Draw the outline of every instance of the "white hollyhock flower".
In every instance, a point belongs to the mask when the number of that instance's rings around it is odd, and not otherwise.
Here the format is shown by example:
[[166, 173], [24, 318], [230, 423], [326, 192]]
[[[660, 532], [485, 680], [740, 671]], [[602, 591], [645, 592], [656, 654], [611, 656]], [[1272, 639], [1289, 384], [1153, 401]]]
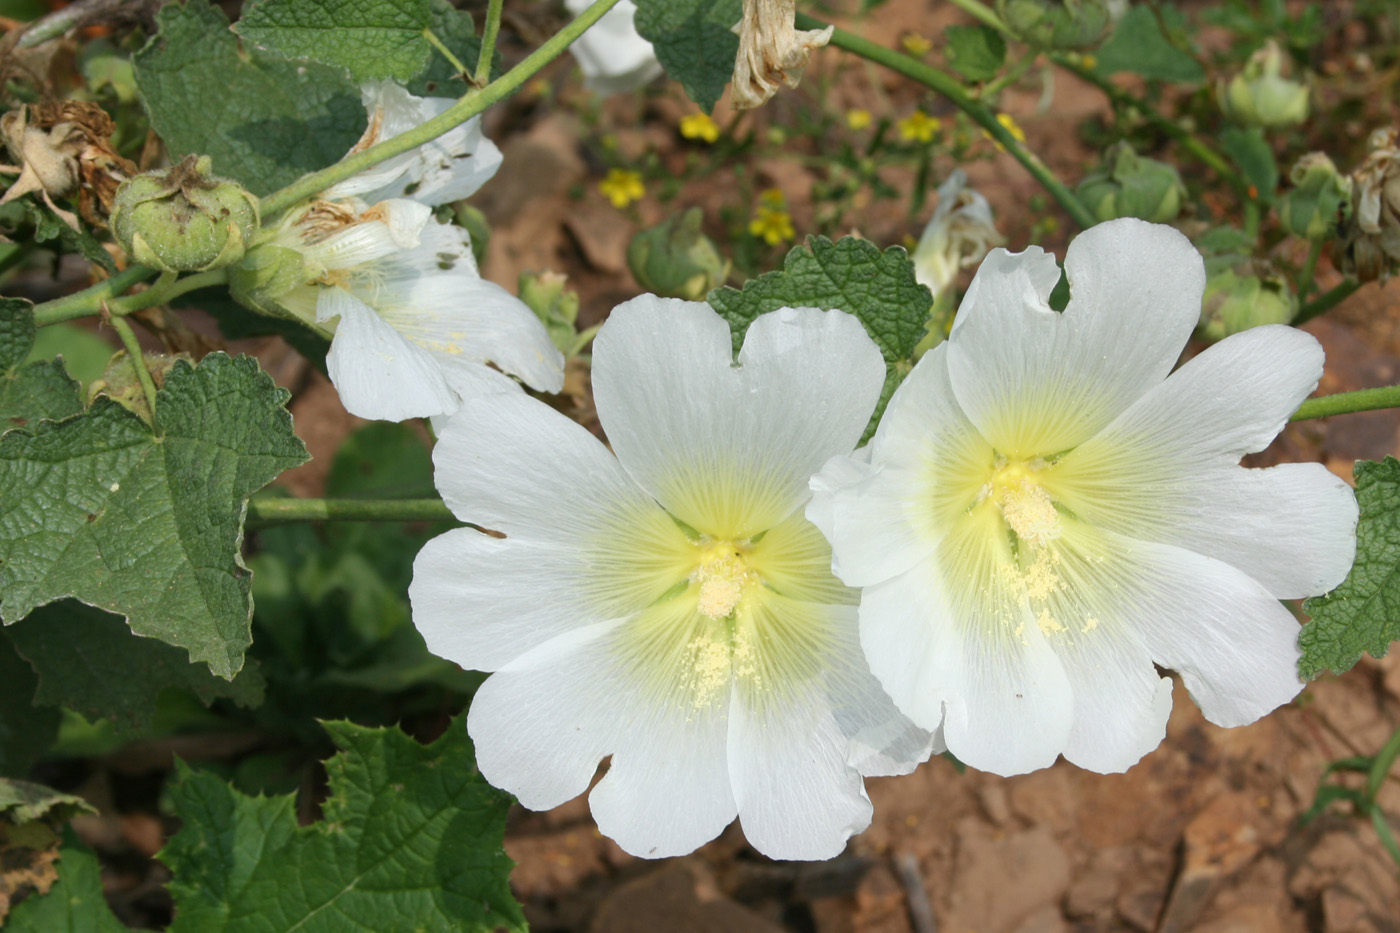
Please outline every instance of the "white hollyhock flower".
[[885, 364], [858, 321], [842, 312], [782, 309], [755, 320], [734, 366], [729, 328], [707, 305], [647, 295], [615, 308], [594, 342], [593, 378], [598, 414], [617, 457], [581, 426], [523, 394], [466, 402], [442, 432], [434, 455], [437, 487], [458, 517], [505, 534], [503, 539], [460, 528], [431, 541], [417, 557], [410, 593], [414, 620], [433, 652], [471, 669], [494, 671], [474, 697], [468, 721], [482, 774], [534, 810], [555, 807], [587, 789], [602, 758], [612, 755], [608, 772], [589, 795], [598, 828], [632, 854], [652, 858], [687, 853], [715, 836], [737, 815], [751, 844], [773, 858], [812, 859], [833, 857], [872, 817], [862, 776], [906, 772], [930, 753], [932, 738], [898, 713], [868, 671], [857, 643], [855, 595], [831, 576], [829, 546], [802, 514], [813, 470], [857, 442], [881, 389]]
[[961, 169], [955, 169], [937, 190], [938, 200], [934, 214], [926, 226], [912, 256], [917, 281], [928, 287], [936, 298], [952, 283], [960, 269], [978, 264], [991, 248], [1006, 242], [996, 228], [990, 205], [982, 194], [968, 187], [966, 173]]
[[1152, 665], [1176, 670], [1208, 719], [1225, 727], [1249, 723], [1297, 694], [1298, 622], [1278, 600], [1322, 593], [1343, 580], [1353, 560], [1357, 509], [1350, 487], [1317, 463], [1242, 469], [1240, 456], [1265, 448], [1320, 379], [1324, 352], [1311, 335], [1284, 326], [1264, 326], [1230, 337], [1171, 372], [1198, 318], [1204, 283], [1203, 261], [1187, 239], [1171, 228], [1126, 218], [1095, 226], [1072, 242], [1065, 260], [1072, 298], [1062, 314], [1046, 304], [1060, 274], [1053, 257], [1034, 247], [1018, 255], [995, 249], [979, 269], [946, 342], [927, 353], [894, 395], [868, 449], [869, 463], [839, 457], [812, 480], [816, 494], [808, 513], [832, 541], [837, 575], [861, 590], [860, 637], [872, 670], [903, 712], [926, 729], [942, 726], [949, 751], [970, 765], [1004, 775], [1050, 765], [1057, 755], [1097, 772], [1123, 771], [1161, 742], [1172, 689]]
[[392, 199], [367, 207], [361, 202], [317, 202], [288, 216], [270, 243], [300, 253], [302, 284], [277, 297], [277, 303], [303, 319], [335, 324], [326, 368], [347, 410], [360, 417], [395, 421], [451, 413], [463, 397], [517, 389], [512, 380], [484, 364], [490, 362], [540, 391], [557, 392], [563, 387], [563, 360], [540, 320], [523, 302], [479, 275], [465, 230], [432, 220], [430, 207], [408, 200]]
[[[371, 203], [393, 198], [407, 198], [433, 207], [470, 196], [495, 175], [503, 160], [499, 148], [482, 134], [480, 117], [474, 117], [425, 144], [387, 160], [328, 189], [322, 196], [330, 201], [354, 196]], [[350, 150], [350, 155], [412, 129], [449, 109], [457, 101], [449, 98], [418, 98], [390, 80], [370, 82], [361, 88], [369, 123], [360, 141]]]
[[[583, 73], [586, 87], [601, 94], [623, 93], [642, 87], [660, 75], [663, 69], [656, 56], [651, 43], [641, 37], [634, 25], [636, 6], [631, 0], [621, 0], [574, 42], [570, 49]], [[565, 0], [565, 5], [573, 15], [581, 14], [594, 0]]]

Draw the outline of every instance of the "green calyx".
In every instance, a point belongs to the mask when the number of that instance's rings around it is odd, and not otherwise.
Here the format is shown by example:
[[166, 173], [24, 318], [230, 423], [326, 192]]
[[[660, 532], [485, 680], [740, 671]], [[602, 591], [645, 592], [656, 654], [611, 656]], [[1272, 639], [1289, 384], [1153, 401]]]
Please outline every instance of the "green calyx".
[[1241, 72], [1230, 80], [1217, 86], [1217, 99], [1222, 111], [1232, 121], [1241, 125], [1274, 128], [1299, 124], [1307, 119], [1310, 108], [1310, 92], [1306, 84], [1291, 79], [1283, 75], [1283, 53], [1274, 41], [1270, 40], [1251, 56]]
[[1177, 217], [1187, 193], [1177, 170], [1169, 164], [1138, 155], [1125, 140], [1109, 148], [1100, 167], [1086, 176], [1076, 189], [1078, 198], [1088, 206], [1099, 222], [1125, 217], [1134, 217], [1156, 223], [1168, 223]]
[[676, 297], [688, 300], [702, 300], [712, 289], [724, 284], [731, 267], [730, 262], [721, 256], [716, 246], [701, 230], [703, 211], [696, 206], [634, 236], [629, 245], [627, 255], [629, 267], [637, 281], [647, 290], [664, 297]]
[[1035, 48], [1044, 50], [1079, 51], [1095, 48], [1105, 40], [1112, 24], [1112, 17], [1105, 0], [997, 0], [996, 11], [1011, 32], [1022, 41]]
[[124, 182], [117, 192], [111, 217], [111, 228], [116, 240], [136, 262], [168, 272], [199, 272], [228, 266], [243, 257], [247, 245], [259, 229], [258, 200], [238, 184], [212, 176], [210, 158], [191, 155], [166, 171], [147, 173]]
[[1294, 188], [1279, 202], [1277, 210], [1284, 228], [1295, 235], [1311, 240], [1322, 240], [1332, 237], [1352, 214], [1352, 185], [1349, 179], [1340, 174], [1329, 157], [1318, 151], [1301, 157], [1289, 174]]
[[1267, 324], [1287, 324], [1295, 317], [1298, 308], [1297, 300], [1286, 280], [1257, 261], [1245, 261], [1209, 274], [1202, 302], [1202, 314], [1197, 334], [1207, 340], [1216, 341], [1256, 326]]

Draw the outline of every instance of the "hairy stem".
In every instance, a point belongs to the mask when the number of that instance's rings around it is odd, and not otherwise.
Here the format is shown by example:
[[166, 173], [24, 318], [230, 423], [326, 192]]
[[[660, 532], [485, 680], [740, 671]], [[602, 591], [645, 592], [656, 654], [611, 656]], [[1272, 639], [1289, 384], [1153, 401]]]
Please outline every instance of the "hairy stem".
[[149, 371], [145, 364], [143, 352], [131, 327], [123, 317], [113, 316], [109, 322], [118, 335], [129, 357], [153, 417], [156, 410], [156, 389]]
[[1291, 417], [1291, 422], [1380, 409], [1400, 407], [1400, 384], [1340, 393], [1312, 398], [1305, 400]]
[[362, 522], [457, 521], [446, 505], [439, 499], [404, 499], [390, 500], [317, 498], [256, 498], [248, 503], [247, 520], [251, 527], [309, 521], [357, 521]]
[[[994, 140], [1010, 152], [1062, 207], [1078, 225], [1086, 229], [1096, 223], [1094, 216], [1036, 155], [1012, 135], [992, 110], [970, 96], [955, 78], [930, 66], [837, 27], [833, 33], [830, 44], [888, 68], [927, 87], [945, 97], [974, 121]], [[800, 12], [797, 16], [797, 27], [803, 29], [824, 29], [830, 25]]]
[[483, 29], [481, 48], [474, 83], [480, 87], [489, 83], [491, 66], [502, 17], [503, 0], [490, 0]]
[[112, 277], [73, 294], [38, 305], [34, 310], [34, 321], [37, 326], [42, 327], [96, 314], [103, 305], [133, 286], [156, 274], [157, 270], [138, 265], [131, 267]]
[[426, 143], [483, 112], [488, 107], [511, 95], [564, 50], [616, 4], [619, 0], [597, 0], [594, 4], [499, 79], [480, 89], [472, 89], [446, 111], [412, 129], [352, 155], [326, 168], [306, 175], [290, 185], [263, 198], [259, 204], [263, 218], [271, 217], [335, 184], [371, 167]]

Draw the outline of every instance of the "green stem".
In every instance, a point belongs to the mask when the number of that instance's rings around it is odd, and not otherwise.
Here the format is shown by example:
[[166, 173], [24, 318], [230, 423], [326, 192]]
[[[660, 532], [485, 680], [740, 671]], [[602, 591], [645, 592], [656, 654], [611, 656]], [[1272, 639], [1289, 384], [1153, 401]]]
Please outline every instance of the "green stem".
[[468, 76], [466, 67], [456, 56], [436, 35], [429, 27], [425, 27], [422, 33], [427, 42], [445, 58], [459, 76], [466, 79]]
[[156, 389], [149, 371], [145, 364], [143, 352], [131, 327], [122, 317], [115, 316], [110, 319], [111, 325], [118, 335], [129, 357], [153, 417], [156, 410]]
[[1368, 773], [1366, 788], [1367, 797], [1374, 802], [1397, 759], [1400, 758], [1400, 726], [1392, 734], [1373, 760]]
[[488, 8], [484, 25], [479, 58], [474, 82], [479, 88], [489, 83], [491, 66], [502, 17], [503, 0], [489, 0]]
[[[1029, 150], [1000, 123], [992, 110], [972, 98], [956, 79], [947, 74], [916, 60], [836, 27], [830, 44], [886, 67], [929, 88], [945, 97], [984, 129], [990, 137], [1009, 151], [1081, 227], [1088, 228], [1096, 223], [1094, 216], [1033, 152]], [[829, 24], [798, 12], [796, 25], [802, 29], [825, 29]]]
[[1020, 80], [1030, 69], [1038, 58], [1040, 53], [1032, 50], [1028, 52], [1020, 58], [1002, 74], [982, 87], [978, 95], [979, 99], [986, 100], [994, 97], [1002, 90]]
[[1382, 387], [1358, 390], [1311, 398], [1303, 402], [1291, 418], [1291, 422], [1380, 409], [1400, 407], [1400, 384]]
[[951, 0], [952, 5], [957, 7], [984, 24], [1008, 36], [1014, 38], [1005, 24], [991, 8], [975, 0]]
[[1354, 279], [1346, 279], [1331, 289], [1301, 307], [1291, 323], [1296, 327], [1330, 310], [1343, 301], [1360, 288], [1361, 283]]
[[370, 499], [258, 498], [248, 502], [247, 520], [250, 525], [271, 525], [310, 521], [359, 521], [364, 522], [457, 521], [446, 505], [439, 499], [419, 499], [375, 500]]
[[382, 162], [426, 143], [483, 112], [486, 108], [512, 94], [559, 55], [574, 41], [616, 4], [619, 0], [597, 0], [589, 8], [500, 78], [483, 88], [470, 90], [448, 110], [410, 130], [354, 154], [326, 168], [306, 175], [290, 185], [263, 198], [259, 204], [263, 218], [269, 218], [341, 181]]
[[1134, 109], [1155, 127], [1174, 140], [1188, 153], [1223, 177], [1243, 197], [1248, 197], [1249, 184], [1226, 158], [1213, 150], [1194, 135], [1171, 119], [1158, 112], [1150, 103], [1125, 91], [1094, 71], [1085, 67], [1078, 57], [1056, 52], [1050, 56], [1052, 61], [1103, 92], [1116, 107]]
[[1319, 238], [1311, 243], [1304, 265], [1301, 270], [1296, 285], [1297, 298], [1300, 302], [1305, 301], [1308, 293], [1313, 288], [1315, 271], [1324, 242]]
[[115, 296], [155, 274], [157, 270], [138, 265], [131, 267], [112, 277], [73, 294], [38, 305], [34, 310], [34, 321], [37, 327], [41, 327], [89, 316], [98, 312], [102, 305], [113, 300]]

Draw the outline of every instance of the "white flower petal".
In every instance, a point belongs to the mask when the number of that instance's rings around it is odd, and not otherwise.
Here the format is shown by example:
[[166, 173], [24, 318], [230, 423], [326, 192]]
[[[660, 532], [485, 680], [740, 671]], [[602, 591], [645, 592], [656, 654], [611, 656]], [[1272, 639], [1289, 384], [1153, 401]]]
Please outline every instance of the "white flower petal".
[[1052, 259], [1034, 247], [1017, 256], [994, 249], [980, 268], [965, 297], [950, 334], [948, 358], [952, 385], [961, 407], [996, 450], [1013, 457], [1043, 456], [1073, 448], [1093, 436], [1153, 385], [1168, 374], [1197, 321], [1205, 281], [1201, 257], [1187, 239], [1172, 228], [1122, 218], [1091, 228], [1072, 242], [1065, 261], [1072, 297], [1063, 315], [1051, 311], [1046, 300], [1058, 277]]
[[[663, 69], [650, 43], [639, 35], [634, 24], [636, 8], [632, 0], [621, 0], [569, 47], [584, 74], [586, 87], [601, 94], [617, 94], [640, 88], [662, 74]], [[576, 16], [590, 5], [591, 0], [566, 0], [565, 5]]]
[[1194, 700], [1208, 720], [1225, 727], [1248, 724], [1295, 697], [1303, 686], [1297, 675], [1299, 623], [1290, 612], [1255, 581], [1228, 564], [1172, 546], [1131, 541], [1114, 536], [1113, 552], [1128, 568], [1120, 578], [1136, 580], [1136, 586], [1115, 595], [1127, 605], [1121, 616], [1130, 620], [1149, 649], [1154, 662], [1180, 673]]
[[862, 776], [846, 762], [849, 738], [834, 720], [825, 696], [805, 697], [780, 712], [751, 710], [737, 691], [731, 704], [728, 740], [729, 767], [741, 825], [751, 846], [773, 859], [829, 859], [840, 853], [849, 837], [869, 826], [873, 808], [864, 790]]
[[618, 623], [608, 623], [581, 629], [543, 645], [487, 679], [472, 698], [467, 727], [473, 739], [478, 767], [489, 782], [514, 794], [528, 808], [539, 810], [555, 807], [585, 791], [614, 740], [620, 697], [613, 682], [598, 675], [609, 663], [607, 635]]
[[[948, 379], [946, 344], [940, 344], [924, 356], [893, 394], [874, 438], [868, 447], [868, 479], [862, 483], [846, 482], [837, 489], [838, 475], [829, 473], [813, 485], [815, 510], [832, 514], [828, 524], [818, 523], [833, 544], [834, 565], [845, 584], [862, 586], [888, 579], [925, 560], [978, 493], [985, 469], [996, 455], [959, 408]], [[837, 468], [852, 477], [850, 468]], [[972, 477], [960, 483], [958, 477]]]
[[359, 220], [310, 245], [297, 245], [313, 262], [328, 270], [345, 270], [366, 265], [416, 247], [423, 231], [431, 219], [431, 210], [423, 205], [404, 200], [380, 202], [371, 209], [357, 203], [352, 204], [359, 212]]
[[1105, 430], [1065, 457], [1050, 474], [1046, 485], [1082, 519], [1135, 538], [1177, 545], [1228, 562], [1250, 575], [1281, 599], [1324, 593], [1344, 579], [1354, 557], [1355, 499], [1346, 484], [1318, 464], [1291, 464], [1260, 471], [1236, 466], [1242, 454], [1267, 447], [1299, 403], [1314, 389], [1322, 368], [1322, 349], [1311, 336], [1291, 328], [1265, 325], [1228, 338], [1195, 358], [1136, 402]]
[[322, 321], [340, 317], [326, 362], [328, 373], [347, 411], [363, 418], [398, 421], [452, 411], [458, 404], [458, 397], [447, 384], [440, 368], [428, 353], [403, 338], [370, 307], [340, 288], [329, 287], [322, 290], [317, 303], [317, 318]]
[[[439, 205], [470, 196], [495, 175], [502, 161], [501, 151], [481, 134], [480, 117], [474, 117], [419, 147], [385, 161], [332, 187], [323, 196], [332, 199], [357, 196], [371, 203], [393, 198], [408, 198], [426, 205]], [[449, 98], [417, 98], [392, 81], [371, 82], [362, 88], [362, 96], [371, 121], [364, 136], [352, 151], [358, 151], [406, 132], [449, 109], [457, 101]]]
[[936, 563], [921, 565], [892, 580], [863, 589], [860, 610], [861, 643], [872, 671], [902, 712], [923, 729], [936, 730], [941, 718], [944, 740], [952, 754], [973, 767], [1009, 776], [1049, 765], [1066, 746], [1074, 715], [1072, 690], [1061, 663], [1045, 639], [1031, 610], [1006, 596], [1001, 585], [1007, 571], [987, 548], [996, 540], [974, 524], [960, 524], [940, 545]]
[[[675, 516], [703, 532], [722, 538], [744, 538], [773, 525], [806, 501], [810, 476], [831, 456], [851, 450], [865, 427], [884, 380], [884, 360], [857, 320], [841, 312], [783, 309], [760, 317], [749, 329], [737, 368], [732, 363], [728, 325], [706, 305], [644, 296], [616, 307], [594, 343], [594, 390], [600, 420], [618, 457], [630, 474]], [[669, 348], [686, 347], [684, 356]]]

